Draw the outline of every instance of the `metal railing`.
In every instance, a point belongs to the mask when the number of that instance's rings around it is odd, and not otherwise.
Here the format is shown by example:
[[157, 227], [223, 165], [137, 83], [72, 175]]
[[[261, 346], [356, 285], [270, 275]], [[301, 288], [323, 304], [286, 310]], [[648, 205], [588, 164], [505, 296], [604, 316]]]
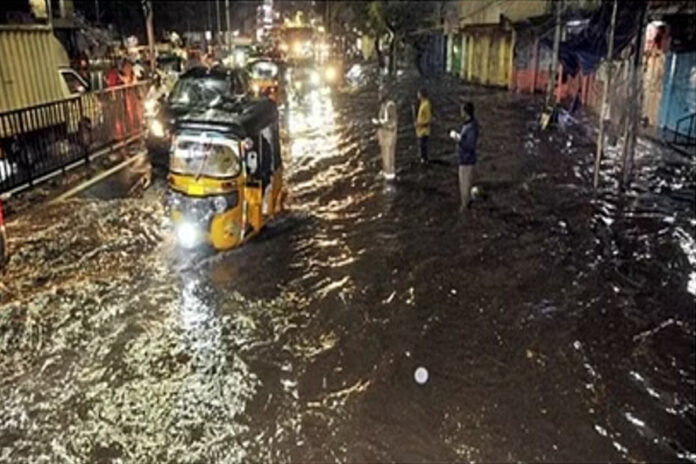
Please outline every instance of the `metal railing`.
[[75, 164], [89, 161], [90, 154], [111, 144], [125, 140], [143, 132], [144, 101], [148, 86], [147, 81], [136, 84], [107, 89], [30, 107], [0, 113], [0, 193], [26, 186], [31, 186], [42, 178], [68, 168]]
[[[696, 145], [696, 113], [690, 114], [677, 120], [673, 136], [672, 143], [682, 145]], [[682, 125], [687, 126], [685, 131], [682, 131]]]

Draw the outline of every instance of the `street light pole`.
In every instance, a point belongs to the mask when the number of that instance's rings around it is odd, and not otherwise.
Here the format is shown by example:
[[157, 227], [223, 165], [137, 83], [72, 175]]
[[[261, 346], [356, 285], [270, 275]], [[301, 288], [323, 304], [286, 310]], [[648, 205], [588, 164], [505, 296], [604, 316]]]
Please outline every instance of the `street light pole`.
[[221, 19], [220, 4], [219, 0], [215, 0], [216, 9], [217, 23], [217, 36], [218, 40], [220, 39], [222, 26], [221, 28]]
[[648, 5], [648, 1], [646, 0], [641, 6], [638, 29], [635, 40], [636, 45], [633, 60], [631, 71], [630, 92], [629, 90], [630, 99], [628, 107], [629, 115], [625, 118], [624, 139], [622, 157], [622, 179], [621, 186], [627, 187], [631, 179], [635, 150], [638, 125], [642, 113], [643, 91], [642, 78], [643, 74], [642, 69], [646, 20]]
[[226, 24], [226, 43], [229, 47], [230, 46], [231, 36], [231, 26], [230, 5], [230, 0], [225, 0], [225, 4]]
[[611, 84], [613, 68], [614, 41], [616, 20], [618, 5], [618, 0], [613, 0], [612, 14], [611, 19], [608, 42], [608, 47], [606, 59], [606, 76], [604, 80], [603, 91], [600, 113], [599, 129], [597, 141], [597, 148], [595, 158], [593, 180], [593, 188], [596, 190], [599, 184], [599, 173], [604, 146], [605, 119], [605, 114], [609, 101], [609, 92], [611, 88]]
[[207, 30], [212, 31], [212, 12], [210, 0], [208, 0], [207, 2], [206, 0], [207, 8]]
[[560, 46], [562, 18], [563, 0], [559, 0], [554, 3], [556, 9], [556, 13], [554, 37], [551, 68], [549, 76], [546, 99], [546, 107], [549, 108], [554, 104], [554, 96], [556, 84], [556, 77], [558, 65], [558, 55]]
[[154, 71], [156, 66], [155, 47], [154, 27], [153, 22], [153, 6], [151, 0], [147, 0], [144, 4], [146, 17], [146, 26], [149, 50], [150, 71]]
[[326, 30], [329, 31], [330, 31], [330, 4], [328, 0], [326, 0], [326, 9], [325, 14], [326, 18], [325, 22]]

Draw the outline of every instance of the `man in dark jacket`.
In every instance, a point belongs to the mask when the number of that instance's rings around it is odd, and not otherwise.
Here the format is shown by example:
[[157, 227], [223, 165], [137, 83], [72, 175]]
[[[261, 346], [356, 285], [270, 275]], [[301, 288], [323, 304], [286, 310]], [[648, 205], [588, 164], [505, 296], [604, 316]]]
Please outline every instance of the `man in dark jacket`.
[[470, 204], [470, 198], [473, 170], [477, 160], [476, 147], [479, 131], [478, 121], [474, 117], [474, 105], [470, 102], [465, 102], [462, 108], [462, 113], [465, 121], [459, 133], [453, 129], [450, 133], [450, 137], [457, 141], [459, 185], [461, 202], [460, 211], [466, 210]]

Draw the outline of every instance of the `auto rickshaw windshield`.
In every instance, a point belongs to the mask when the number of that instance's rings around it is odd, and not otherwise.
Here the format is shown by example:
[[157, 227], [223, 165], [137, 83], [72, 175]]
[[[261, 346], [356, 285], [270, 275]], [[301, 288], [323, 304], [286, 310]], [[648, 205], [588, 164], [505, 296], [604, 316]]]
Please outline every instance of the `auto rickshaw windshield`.
[[250, 72], [252, 79], [266, 80], [270, 80], [275, 79], [278, 74], [278, 66], [274, 63], [267, 61], [259, 61], [251, 66]]
[[204, 141], [194, 138], [183, 137], [177, 138], [170, 159], [170, 171], [178, 174], [185, 175], [216, 177], [235, 177], [241, 172], [241, 163], [239, 155], [238, 141], [221, 138]]

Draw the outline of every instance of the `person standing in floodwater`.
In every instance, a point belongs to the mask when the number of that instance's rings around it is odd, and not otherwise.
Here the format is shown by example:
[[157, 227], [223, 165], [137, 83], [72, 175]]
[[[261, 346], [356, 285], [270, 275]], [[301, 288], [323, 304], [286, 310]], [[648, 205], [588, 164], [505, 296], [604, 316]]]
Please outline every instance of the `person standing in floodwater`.
[[473, 169], [477, 161], [476, 147], [479, 133], [479, 126], [474, 114], [474, 105], [470, 102], [465, 102], [461, 110], [464, 122], [460, 132], [452, 130], [449, 136], [457, 142], [458, 166], [459, 184], [461, 204], [460, 211], [466, 210], [470, 205], [472, 179], [473, 177]]
[[384, 176], [386, 180], [390, 181], [395, 179], [395, 151], [398, 125], [396, 104], [389, 96], [387, 89], [381, 88], [379, 92], [380, 108], [378, 118], [373, 118], [372, 121], [377, 128], [377, 138], [380, 145], [383, 167]]
[[430, 101], [424, 88], [420, 88], [417, 95], [419, 103], [415, 125], [416, 135], [419, 141], [420, 157], [421, 163], [428, 163], [428, 142], [430, 134], [430, 129], [432, 116], [431, 105]]

